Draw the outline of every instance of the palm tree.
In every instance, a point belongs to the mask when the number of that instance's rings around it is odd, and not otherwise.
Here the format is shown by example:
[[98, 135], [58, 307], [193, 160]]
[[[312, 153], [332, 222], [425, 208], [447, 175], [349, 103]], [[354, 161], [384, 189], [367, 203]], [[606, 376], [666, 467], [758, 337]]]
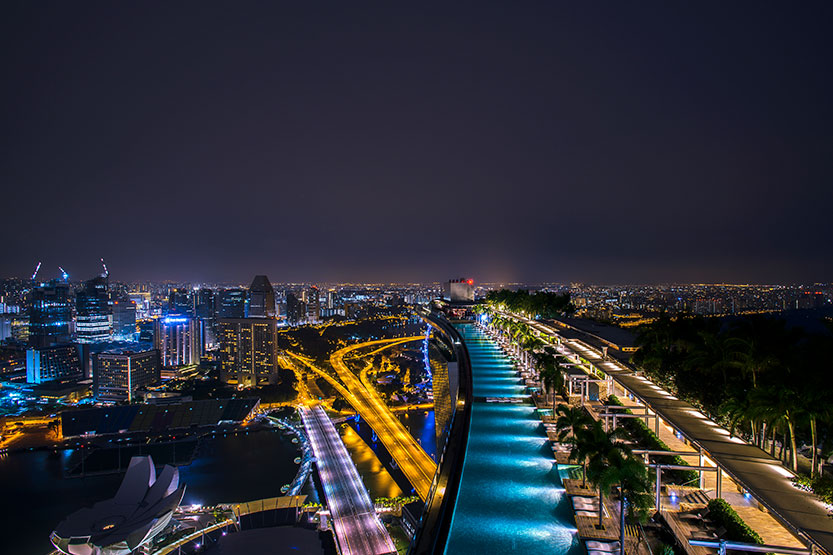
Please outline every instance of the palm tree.
[[650, 493], [651, 485], [648, 470], [643, 461], [624, 452], [619, 450], [614, 452], [609, 463], [616, 470], [615, 475], [611, 472], [607, 479], [617, 478], [620, 490], [620, 555], [624, 555], [625, 535], [625, 523], [626, 511], [631, 518], [636, 517], [642, 521], [646, 519], [653, 504]]
[[666, 312], [662, 312], [657, 320], [650, 324], [640, 327], [635, 342], [638, 349], [634, 356], [634, 362], [649, 369], [656, 371], [659, 375], [664, 376], [670, 372], [672, 364], [675, 358], [676, 337], [675, 323]]
[[729, 418], [730, 428], [730, 436], [734, 436], [738, 424], [750, 423], [754, 438], [755, 424], [755, 414], [747, 393], [743, 392], [737, 392], [734, 394], [730, 394], [728, 398], [722, 404], [720, 408], [720, 412]]
[[798, 367], [799, 371], [790, 376], [803, 402], [798, 408], [799, 415], [809, 424], [812, 450], [811, 465], [811, 477], [815, 477], [822, 470], [818, 467], [818, 422], [829, 422], [833, 416], [833, 395], [828, 385], [828, 374], [821, 370], [830, 365], [829, 353], [833, 345], [833, 340], [828, 336], [818, 336], [813, 339], [805, 350], [803, 360], [799, 361]]
[[696, 343], [685, 358], [684, 365], [687, 370], [698, 372], [705, 377], [711, 372], [719, 371], [723, 382], [723, 388], [728, 387], [728, 377], [727, 372], [730, 366], [731, 356], [725, 337], [715, 329], [706, 329], [697, 331]]
[[523, 350], [524, 362], [526, 366], [530, 366], [530, 360], [534, 355], [535, 351], [544, 345], [543, 341], [533, 334], [531, 333], [520, 336], [519, 341]]
[[757, 388], [758, 376], [778, 366], [780, 358], [777, 353], [778, 347], [786, 344], [789, 340], [784, 320], [762, 316], [758, 317], [753, 316], [741, 320], [731, 331], [731, 336], [728, 343], [734, 355], [733, 366], [741, 371], [744, 377], [750, 377], [753, 389]]
[[556, 411], [559, 416], [556, 421], [556, 428], [558, 431], [558, 441], [562, 443], [568, 443], [572, 446], [570, 453], [570, 460], [581, 461], [583, 474], [582, 487], [586, 485], [586, 453], [583, 445], [579, 445], [577, 437], [579, 432], [591, 424], [592, 420], [588, 414], [582, 409], [577, 407], [572, 407], [563, 403], [558, 405]]
[[783, 419], [789, 433], [790, 449], [790, 465], [793, 471], [798, 471], [797, 458], [797, 449], [795, 432], [796, 420], [802, 411], [803, 402], [796, 390], [786, 384], [756, 389], [750, 393], [750, 401], [753, 413], [766, 416], [772, 420]]
[[564, 385], [564, 376], [555, 358], [553, 357], [544, 368], [541, 374], [543, 384], [548, 394], [552, 396], [553, 418], [556, 418], [555, 397], [556, 392], [562, 389]]
[[549, 352], [544, 352], [537, 355], [534, 360], [534, 367], [536, 372], [537, 378], [540, 382], [541, 389], [543, 390], [545, 386], [543, 382], [543, 373], [548, 366], [550, 366], [554, 358]]
[[630, 456], [630, 449], [618, 440], [629, 436], [627, 432], [621, 427], [606, 432], [600, 421], [594, 421], [590, 426], [578, 431], [577, 440], [578, 444], [582, 446], [582, 451], [588, 453], [587, 476], [593, 485], [599, 489], [599, 518], [598, 527], [603, 528], [603, 502], [604, 492], [610, 488], [619, 481], [619, 476], [615, 465], [610, 463], [621, 455]]

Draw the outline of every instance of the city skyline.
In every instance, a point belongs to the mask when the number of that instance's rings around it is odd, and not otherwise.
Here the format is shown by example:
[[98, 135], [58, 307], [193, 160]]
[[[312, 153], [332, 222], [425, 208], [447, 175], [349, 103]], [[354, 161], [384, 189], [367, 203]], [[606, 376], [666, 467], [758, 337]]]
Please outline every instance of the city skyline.
[[5, 243], [0, 275], [29, 275], [38, 259], [51, 266], [77, 260], [73, 276], [94, 276], [101, 256], [127, 280], [228, 281], [263, 272], [280, 281], [429, 281], [462, 274], [491, 282], [579, 281], [598, 283], [718, 282], [825, 282], [833, 271], [828, 242], [833, 224], [828, 216], [833, 83], [829, 60], [831, 8], [827, 3], [777, 4], [692, 6], [552, 5], [527, 9], [487, 3], [466, 6], [329, 6], [325, 9], [276, 4], [229, 10], [216, 4], [135, 6], [102, 4], [80, 6], [16, 4], [4, 17], [2, 61], [9, 86], [3, 90], [4, 154], [0, 160], [7, 228], [24, 231], [25, 239]]
[[299, 552], [311, 555], [483, 555], [509, 552], [566, 555], [700, 555], [709, 552], [833, 555], [833, 248], [833, 4], [829, 0], [733, 2], [357, 2], [104, 1], [12, 0], [0, 19], [0, 223], [0, 491], [10, 503], [2, 521], [3, 552], [132, 555]]

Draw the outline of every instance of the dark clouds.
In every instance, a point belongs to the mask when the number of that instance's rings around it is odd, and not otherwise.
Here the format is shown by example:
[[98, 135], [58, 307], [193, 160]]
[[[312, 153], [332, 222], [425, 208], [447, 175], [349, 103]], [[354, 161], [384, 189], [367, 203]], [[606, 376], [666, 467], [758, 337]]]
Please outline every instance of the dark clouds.
[[19, 3], [6, 5], [0, 28], [3, 92], [0, 174], [4, 199], [1, 274], [25, 275], [39, 258], [48, 266], [62, 264], [78, 277], [94, 272], [98, 256], [106, 256], [116, 277], [236, 281], [264, 271], [274, 280], [430, 280], [471, 273], [480, 279], [623, 281], [829, 281], [833, 267], [830, 244], [833, 165], [833, 10], [829, 3], [701, 3], [689, 5], [601, 3], [405, 5], [257, 3]]

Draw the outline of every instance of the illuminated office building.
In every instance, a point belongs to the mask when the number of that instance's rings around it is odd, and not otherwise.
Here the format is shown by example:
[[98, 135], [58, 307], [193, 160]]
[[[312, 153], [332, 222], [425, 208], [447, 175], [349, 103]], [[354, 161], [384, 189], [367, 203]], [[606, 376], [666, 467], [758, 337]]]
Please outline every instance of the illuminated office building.
[[96, 399], [100, 401], [112, 401], [116, 402], [125, 401], [132, 402], [134, 393], [137, 389], [155, 384], [160, 381], [160, 358], [158, 350], [153, 349], [148, 351], [136, 352], [127, 351], [121, 352], [104, 352], [93, 355], [93, 390]]
[[195, 301], [196, 317], [203, 319], [209, 318], [214, 318], [215, 314], [215, 293], [212, 289], [202, 288], [194, 293]]
[[215, 312], [216, 306], [215, 292], [211, 289], [203, 288], [194, 292], [195, 314], [200, 321], [202, 346], [201, 347], [203, 353], [213, 348], [216, 343], [216, 316]]
[[82, 377], [82, 370], [78, 347], [74, 344], [66, 343], [66, 344], [29, 348], [26, 353], [26, 363], [27, 383], [39, 383], [61, 379], [76, 379]]
[[198, 320], [188, 316], [171, 315], [155, 320], [154, 337], [154, 347], [159, 350], [161, 362], [164, 367], [175, 367], [195, 364], [199, 364], [201, 355], [201, 343], [200, 324]]
[[306, 318], [308, 322], [313, 323], [318, 322], [320, 318], [320, 292], [318, 288], [313, 285], [311, 288], [303, 292], [303, 300], [306, 305]]
[[29, 345], [38, 349], [56, 344], [69, 342], [71, 331], [72, 309], [69, 285], [65, 283], [54, 280], [46, 284], [35, 287], [29, 293], [30, 314], [29, 323]]
[[219, 319], [218, 324], [218, 337], [220, 346], [221, 378], [227, 383], [250, 387], [277, 382], [278, 373], [277, 356], [277, 324], [274, 318], [244, 318], [242, 319]]
[[248, 317], [276, 317], [275, 296], [274, 290], [266, 275], [256, 275], [249, 289], [249, 302]]
[[170, 289], [168, 300], [168, 314], [189, 315], [194, 315], [194, 301], [191, 294], [191, 292], [187, 289], [180, 288]]
[[114, 335], [122, 337], [130, 337], [136, 334], [136, 319], [137, 307], [136, 302], [127, 298], [121, 298], [121, 299], [113, 301], [112, 306], [113, 330]]
[[248, 293], [245, 289], [226, 289], [219, 292], [216, 298], [216, 314], [217, 318], [244, 318], [246, 314], [246, 309]]
[[78, 343], [97, 343], [107, 341], [110, 337], [112, 316], [109, 301], [107, 278], [102, 275], [85, 282], [82, 290], [76, 294], [76, 335]]

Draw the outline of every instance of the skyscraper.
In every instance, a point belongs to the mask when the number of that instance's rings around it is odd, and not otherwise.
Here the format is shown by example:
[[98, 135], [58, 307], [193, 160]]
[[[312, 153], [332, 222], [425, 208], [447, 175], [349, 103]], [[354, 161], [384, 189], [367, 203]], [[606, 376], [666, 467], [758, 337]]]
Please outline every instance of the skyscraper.
[[215, 292], [211, 289], [203, 288], [194, 292], [195, 306], [195, 314], [200, 322], [201, 330], [202, 352], [205, 352], [216, 344], [216, 333]]
[[161, 362], [164, 367], [175, 367], [199, 363], [202, 353], [199, 320], [188, 316], [170, 315], [155, 321], [154, 336], [154, 347], [159, 350]]
[[194, 302], [191, 295], [191, 290], [180, 288], [170, 289], [168, 301], [168, 314], [185, 315], [194, 315]]
[[93, 369], [93, 390], [96, 399], [100, 401], [125, 401], [132, 402], [134, 392], [139, 388], [157, 383], [160, 379], [160, 358], [158, 350], [153, 349], [148, 351], [136, 352], [106, 352], [93, 355], [94, 360]]
[[60, 343], [67, 343], [70, 339], [70, 329], [72, 314], [69, 285], [65, 283], [54, 280], [46, 284], [35, 287], [29, 293], [30, 314], [29, 321], [29, 345], [37, 348], [46, 347]]
[[215, 293], [212, 289], [202, 288], [195, 292], [195, 297], [196, 317], [204, 319], [207, 318], [214, 318], [215, 314]]
[[286, 292], [287, 320], [290, 324], [297, 324], [306, 319], [306, 304], [298, 298], [294, 292], [288, 291]]
[[125, 297], [118, 300], [113, 301], [112, 307], [113, 317], [113, 334], [124, 337], [135, 335], [136, 331], [136, 302]]
[[226, 289], [219, 292], [216, 303], [216, 310], [217, 318], [244, 318], [246, 309], [247, 297], [247, 292], [243, 289]]
[[242, 319], [220, 319], [218, 323], [220, 348], [221, 378], [227, 383], [250, 387], [276, 382], [278, 376], [277, 355], [277, 327], [276, 320], [272, 318], [244, 318]]
[[98, 276], [85, 282], [83, 288], [76, 294], [76, 309], [77, 313], [76, 326], [77, 342], [82, 343], [96, 343], [106, 341], [110, 338], [112, 314], [109, 304], [109, 299], [107, 278], [103, 276]]
[[320, 292], [317, 286], [313, 286], [304, 292], [305, 296], [304, 300], [306, 304], [306, 313], [307, 321], [312, 323], [320, 321]]
[[249, 317], [273, 317], [276, 315], [275, 304], [275, 295], [274, 290], [266, 275], [256, 275], [251, 284], [249, 290]]

